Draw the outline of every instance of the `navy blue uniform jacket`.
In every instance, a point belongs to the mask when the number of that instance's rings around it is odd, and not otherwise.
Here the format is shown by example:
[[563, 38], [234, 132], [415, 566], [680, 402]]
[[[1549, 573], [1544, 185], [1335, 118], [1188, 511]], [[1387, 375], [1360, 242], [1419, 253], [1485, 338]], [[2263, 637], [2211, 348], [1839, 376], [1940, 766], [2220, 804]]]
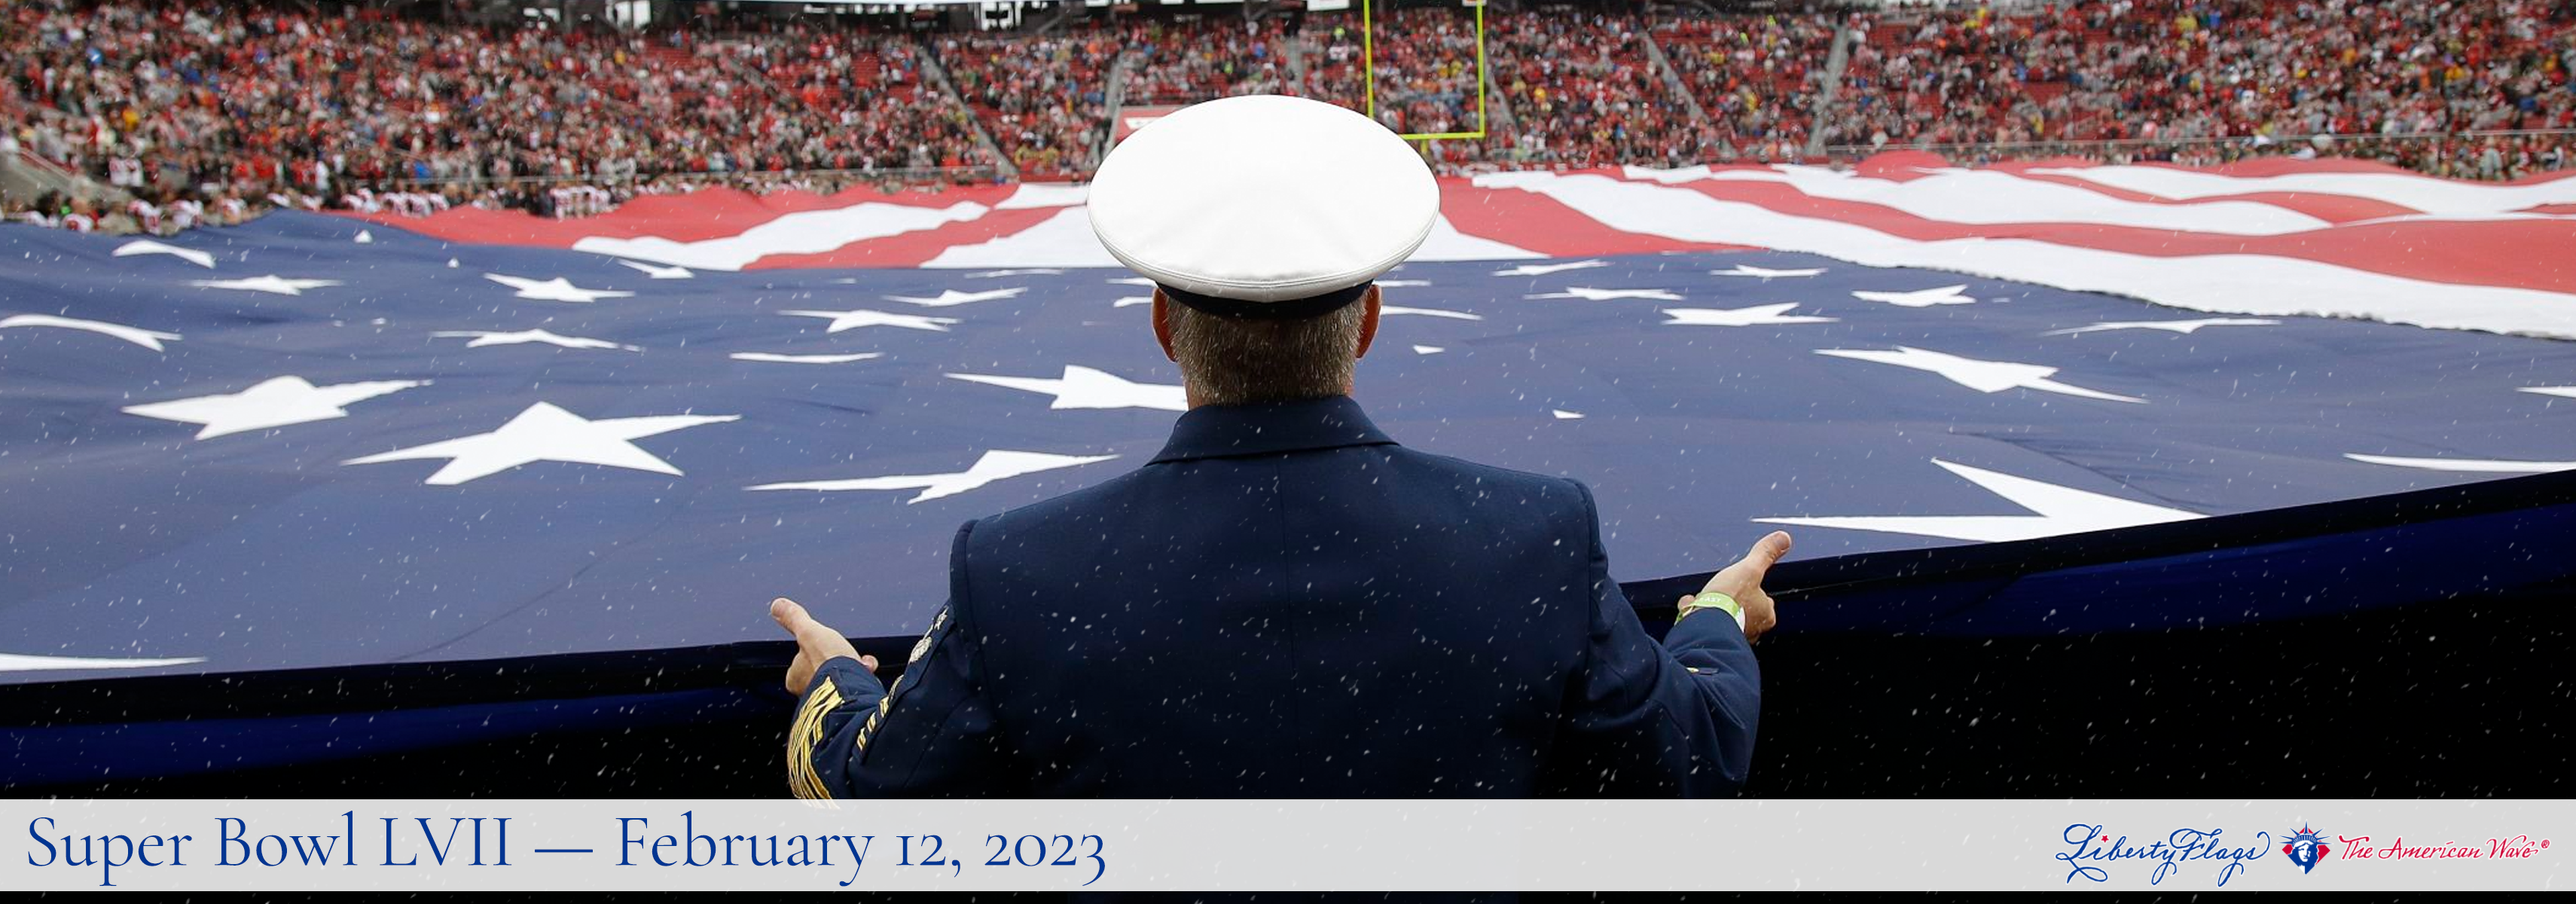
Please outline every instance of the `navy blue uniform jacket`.
[[1742, 785], [1749, 766], [1759, 703], [1758, 665], [1738, 624], [1723, 611], [1698, 610], [1656, 643], [1610, 576], [1590, 491], [1577, 481], [1515, 472], [1406, 449], [1376, 428], [1349, 397], [1278, 404], [1200, 407], [1181, 416], [1165, 449], [1143, 468], [1087, 489], [962, 526], [953, 541], [951, 595], [890, 691], [849, 657], [825, 662], [801, 703], [788, 746], [790, 788], [802, 796], [1424, 797], [1727, 795]]

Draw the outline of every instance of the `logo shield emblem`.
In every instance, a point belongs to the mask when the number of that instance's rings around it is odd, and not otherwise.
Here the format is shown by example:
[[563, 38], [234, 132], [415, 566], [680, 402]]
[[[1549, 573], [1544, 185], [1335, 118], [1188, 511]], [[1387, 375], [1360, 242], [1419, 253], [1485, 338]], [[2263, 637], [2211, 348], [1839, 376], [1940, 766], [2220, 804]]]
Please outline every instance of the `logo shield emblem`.
[[2291, 834], [2282, 849], [2291, 862], [2301, 867], [2303, 872], [2311, 872], [2316, 864], [2330, 852], [2330, 848], [2318, 834], [2303, 826], [2300, 830]]

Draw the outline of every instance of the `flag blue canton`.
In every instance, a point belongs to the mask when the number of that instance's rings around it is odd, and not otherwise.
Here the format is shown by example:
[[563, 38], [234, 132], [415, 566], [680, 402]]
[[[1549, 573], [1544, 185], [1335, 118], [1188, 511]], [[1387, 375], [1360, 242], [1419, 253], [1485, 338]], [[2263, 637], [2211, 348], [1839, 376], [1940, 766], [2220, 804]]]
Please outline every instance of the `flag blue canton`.
[[[1111, 270], [783, 270], [687, 273], [583, 252], [450, 243], [335, 217], [284, 213], [118, 255], [132, 240], [0, 227], [0, 682], [171, 670], [221, 672], [701, 646], [773, 638], [765, 601], [792, 595], [856, 636], [917, 634], [946, 595], [946, 546], [957, 523], [1100, 481], [1151, 459], [1183, 403], [1130, 274]], [[1799, 559], [2172, 522], [2576, 466], [2576, 344], [2347, 320], [2233, 317], [1943, 272], [1866, 268], [1804, 254], [1694, 253], [1562, 261], [1414, 263], [1388, 276], [1384, 328], [1360, 370], [1358, 398], [1400, 443], [1507, 467], [1580, 478], [1595, 489], [1616, 574], [1640, 579], [1714, 568], [1772, 524], [1797, 525]]]

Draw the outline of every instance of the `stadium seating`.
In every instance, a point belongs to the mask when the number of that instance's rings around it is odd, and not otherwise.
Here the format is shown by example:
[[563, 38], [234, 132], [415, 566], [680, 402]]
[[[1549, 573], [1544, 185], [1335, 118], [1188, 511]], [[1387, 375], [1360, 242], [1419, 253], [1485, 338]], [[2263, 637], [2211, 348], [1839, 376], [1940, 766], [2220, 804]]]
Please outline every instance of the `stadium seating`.
[[1839, 23], [1831, 16], [1812, 14], [1680, 19], [1659, 22], [1651, 33], [1683, 84], [1703, 108], [1715, 131], [1702, 150], [1706, 162], [1728, 162], [1745, 159], [1782, 160], [1793, 158], [1812, 130], [1812, 100], [1822, 82]]
[[636, 175], [833, 170], [904, 170], [989, 164], [963, 106], [947, 93], [923, 89], [917, 47], [908, 39], [798, 28], [711, 38], [529, 29], [502, 32], [405, 20], [371, 10], [321, 16], [296, 6], [61, 5], [14, 1], [6, 6], [10, 125], [22, 146], [133, 191], [194, 191], [220, 185], [252, 198], [277, 192], [334, 199], [356, 186], [411, 180], [449, 186], [453, 193], [545, 197], [516, 187], [528, 180], [624, 182]]
[[[2380, 158], [2440, 175], [2490, 179], [2517, 176], [2563, 160], [2569, 148], [2564, 134], [2395, 140], [2389, 136], [2486, 131], [2565, 130], [2576, 126], [2576, 100], [2567, 81], [2576, 48], [2576, 6], [2516, 0], [2456, 3], [2399, 2], [2327, 4], [2273, 0], [2086, 0], [2002, 15], [1988, 9], [1920, 11], [1857, 18], [1865, 43], [1854, 54], [1826, 133], [1829, 143], [1854, 146], [1984, 144], [2101, 140], [2165, 142], [2139, 155], [2206, 163], [2297, 148]], [[2314, 144], [2305, 139], [2319, 134], [2380, 138]], [[2010, 151], [1989, 148], [1965, 156], [1989, 157]]]
[[1498, 51], [1493, 79], [1509, 101], [1517, 127], [1503, 154], [1514, 164], [1556, 167], [1579, 167], [1630, 164], [1678, 166], [1701, 162], [1700, 136], [1683, 99], [1671, 91], [1649, 60], [1644, 23], [1631, 15], [1522, 13], [1500, 17], [1502, 27], [1489, 31], [1489, 46]]
[[1246, 93], [1284, 93], [1290, 89], [1292, 64], [1287, 59], [1293, 41], [1278, 18], [1249, 23], [1225, 17], [1173, 23], [1150, 22], [1122, 29], [1125, 46], [1133, 62], [1125, 86], [1124, 101], [1133, 104], [1181, 104]]
[[[595, 184], [616, 200], [654, 185], [984, 181], [1005, 161], [1024, 179], [1081, 179], [1105, 149], [1109, 103], [1173, 105], [1240, 93], [1282, 91], [1363, 109], [1371, 97], [1358, 14], [1085, 16], [1052, 33], [929, 34], [814, 27], [799, 16], [754, 17], [730, 32], [497, 29], [408, 18], [381, 7], [0, 0], [0, 115], [6, 147], [149, 200], [265, 199], [302, 206], [346, 206], [388, 191], [565, 214], [548, 185]], [[1372, 36], [1377, 116], [1401, 133], [1473, 132], [1485, 101], [1487, 136], [1425, 145], [1441, 170], [1850, 161], [1879, 149], [1922, 147], [1967, 163], [2066, 155], [2208, 164], [2267, 154], [2345, 154], [2459, 178], [2506, 179], [2567, 165], [2576, 149], [2576, 1], [2555, 0], [2079, 0], [2002, 8], [1891, 8], [1863, 12], [1639, 15], [1556, 5], [1486, 13], [1489, 92], [1477, 90], [1472, 14], [1463, 9], [1380, 10]]]
[[1077, 176], [1095, 162], [1102, 141], [1109, 68], [1122, 46], [1112, 35], [1079, 36], [1006, 37], [989, 35], [949, 35], [931, 40], [959, 93], [1024, 178], [1046, 179]]

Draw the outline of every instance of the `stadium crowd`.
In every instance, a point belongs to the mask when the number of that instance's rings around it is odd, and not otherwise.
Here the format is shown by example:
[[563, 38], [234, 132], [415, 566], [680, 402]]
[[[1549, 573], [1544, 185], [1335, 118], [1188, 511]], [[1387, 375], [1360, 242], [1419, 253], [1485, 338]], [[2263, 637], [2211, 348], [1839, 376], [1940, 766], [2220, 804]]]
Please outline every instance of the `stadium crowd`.
[[298, 6], [7, 1], [0, 40], [0, 101], [15, 149], [79, 170], [137, 196], [283, 198], [293, 207], [337, 206], [359, 186], [424, 185], [448, 202], [545, 208], [558, 195], [524, 180], [626, 184], [645, 177], [795, 170], [904, 171], [989, 164], [962, 104], [922, 85], [917, 48], [907, 40], [794, 28], [706, 40], [681, 31], [664, 38], [600, 31], [508, 30], [422, 23], [364, 10], [324, 15]]
[[[1477, 130], [1478, 86], [1476, 23], [1467, 11], [1444, 9], [1396, 10], [1376, 19], [1373, 46], [1363, 48], [1357, 23], [1337, 22], [1309, 40], [1321, 46], [1307, 64], [1306, 95], [1356, 109], [1369, 109], [1371, 90], [1377, 118], [1399, 134], [1448, 134]], [[1363, 64], [1363, 51], [1374, 53], [1374, 69]]]
[[[1004, 162], [1024, 179], [1081, 178], [1106, 149], [1109, 106], [1177, 104], [1251, 91], [1295, 93], [1362, 108], [1370, 95], [1357, 14], [1084, 17], [1053, 33], [912, 35], [895, 28], [819, 27], [795, 16], [751, 16], [722, 29], [495, 28], [408, 18], [380, 8], [279, 2], [149, 4], [136, 0], [0, 0], [0, 167], [64, 167], [110, 187], [115, 203], [8, 196], [6, 214], [76, 227], [166, 229], [279, 207], [368, 209], [421, 214], [463, 204], [582, 216], [639, 194], [709, 185], [918, 185], [993, 179]], [[2202, 164], [2275, 154], [2359, 156], [2455, 178], [2506, 179], [2576, 164], [2576, 0], [2061, 0], [2018, 6], [1723, 15], [1526, 8], [1485, 13], [1489, 93], [1478, 97], [1473, 13], [1453, 8], [1380, 9], [1373, 39], [1378, 117], [1402, 133], [1474, 132], [1482, 101], [1486, 137], [1431, 141], [1425, 150], [1444, 171], [1774, 161], [1843, 162], [1883, 148], [1928, 147], [1964, 162], [2067, 154]]]
[[[1824, 137], [1836, 145], [2006, 145], [2093, 140], [2142, 143], [2140, 157], [2204, 164], [2272, 153], [2365, 155], [2444, 176], [2498, 179], [2546, 169], [2571, 151], [2566, 135], [2480, 135], [2425, 140], [2392, 136], [2576, 129], [2576, 99], [2568, 78], [2576, 63], [2576, 2], [2536, 0], [2084, 0], [2007, 13], [1985, 8], [1854, 16], [1855, 45]], [[2008, 153], [1990, 146], [1964, 156]]]
[[934, 38], [931, 44], [948, 71], [956, 88], [1024, 178], [1040, 179], [1076, 176], [1095, 163], [1103, 141], [1109, 69], [1124, 45], [1113, 36], [1092, 34], [1073, 36], [1008, 37], [996, 35], [953, 35]]
[[[1623, 164], [1680, 165], [1737, 157], [1744, 135], [1762, 133], [1774, 120], [1760, 112], [1736, 121], [1702, 121], [1676, 84], [1662, 78], [1645, 21], [1633, 15], [1549, 11], [1486, 13], [1486, 53], [1493, 93], [1487, 98], [1484, 139], [1436, 141], [1427, 148], [1435, 163], [1454, 170], [1514, 167], [1566, 168]], [[1401, 133], [1432, 134], [1471, 132], [1478, 126], [1473, 15], [1451, 9], [1409, 9], [1382, 15], [1373, 23], [1374, 91], [1378, 118]], [[1314, 51], [1301, 86], [1305, 95], [1358, 108], [1370, 90], [1356, 21], [1310, 19], [1305, 32]]]
[[1654, 35], [1676, 75], [1703, 109], [1715, 132], [1704, 139], [1698, 155], [1700, 161], [1787, 160], [1798, 157], [1812, 130], [1814, 98], [1823, 80], [1839, 22], [1831, 15], [1812, 13], [1667, 20], [1656, 24]]
[[1683, 100], [1650, 61], [1645, 24], [1635, 16], [1594, 13], [1569, 14], [1522, 13], [1501, 17], [1503, 27], [1489, 33], [1489, 46], [1500, 50], [1492, 79], [1512, 105], [1516, 127], [1505, 155], [1514, 164], [1554, 167], [1584, 167], [1622, 164], [1681, 165], [1699, 162], [1703, 135]]
[[1133, 62], [1124, 85], [1123, 100], [1130, 104], [1178, 104], [1238, 94], [1261, 93], [1287, 93], [1293, 83], [1292, 38], [1281, 19], [1218, 21], [1203, 17], [1195, 20], [1150, 21], [1118, 27]]

